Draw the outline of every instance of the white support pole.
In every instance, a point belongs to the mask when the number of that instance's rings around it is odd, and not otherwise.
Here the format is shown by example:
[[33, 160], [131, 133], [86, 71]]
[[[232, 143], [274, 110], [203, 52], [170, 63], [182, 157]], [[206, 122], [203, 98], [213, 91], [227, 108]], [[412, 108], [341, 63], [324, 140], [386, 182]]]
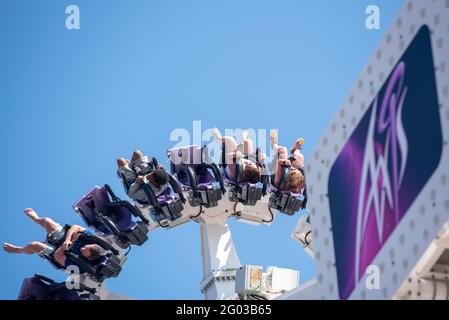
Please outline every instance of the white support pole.
[[235, 295], [235, 270], [241, 266], [236, 250], [233, 243], [231, 233], [226, 222], [221, 223], [215, 222], [201, 224], [201, 245], [203, 264], [203, 280], [201, 284], [201, 290], [204, 294], [206, 300], [213, 300], [230, 298]]

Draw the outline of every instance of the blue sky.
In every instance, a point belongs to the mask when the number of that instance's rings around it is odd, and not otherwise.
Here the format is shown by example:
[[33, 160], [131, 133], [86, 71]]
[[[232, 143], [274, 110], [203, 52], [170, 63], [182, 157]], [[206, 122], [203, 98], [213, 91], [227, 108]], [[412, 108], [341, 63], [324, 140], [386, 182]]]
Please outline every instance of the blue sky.
[[[279, 129], [281, 142], [289, 145], [300, 136], [304, 137], [306, 159], [401, 6], [403, 0], [318, 0], [310, 1], [290, 0], [166, 1], [0, 0], [0, 134], [2, 178], [1, 191], [3, 221], [0, 225], [0, 241], [21, 244], [45, 238], [43, 231], [24, 216], [23, 208], [30, 207], [63, 223], [82, 223], [70, 206], [92, 186], [108, 183], [124, 198], [123, 191], [115, 174], [115, 159], [119, 156], [129, 156], [136, 147], [163, 160], [166, 150], [174, 144], [169, 139], [171, 131], [180, 127], [191, 131], [193, 120], [201, 120], [203, 128], [230, 128]], [[158, 230], [150, 235], [150, 241], [142, 247], [134, 248], [119, 278], [106, 281], [109, 289], [137, 299], [203, 299], [198, 287], [202, 277], [201, 266], [199, 225], [193, 222], [172, 230]], [[291, 268], [301, 270], [301, 282], [314, 277], [313, 262], [289, 236], [300, 216], [289, 217], [280, 215], [271, 227], [247, 225], [230, 220], [230, 226], [242, 263]], [[23, 278], [38, 272], [62, 281], [65, 275], [37, 257], [9, 255], [0, 250], [0, 299], [16, 299]], [[365, 28], [365, 7], [376, 3], [381, 9], [381, 31], [370, 31]], [[81, 30], [69, 31], [65, 28], [65, 7], [70, 4], [78, 5], [81, 12]]]

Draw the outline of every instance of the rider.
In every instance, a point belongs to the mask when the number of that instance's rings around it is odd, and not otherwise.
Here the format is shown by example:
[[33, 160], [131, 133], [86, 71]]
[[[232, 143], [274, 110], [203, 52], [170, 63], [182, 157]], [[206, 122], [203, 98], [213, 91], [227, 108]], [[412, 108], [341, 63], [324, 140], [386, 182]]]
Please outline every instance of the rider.
[[[69, 228], [66, 233], [63, 227], [48, 217], [42, 218], [31, 208], [24, 209], [25, 214], [35, 222], [44, 228], [47, 232], [47, 238], [58, 241], [64, 239], [64, 240], [61, 246], [55, 250], [53, 247], [44, 242], [34, 241], [23, 247], [12, 245], [4, 242], [3, 247], [6, 252], [13, 253], [38, 254], [43, 257], [43, 256], [53, 254], [54, 259], [62, 266], [66, 268], [73, 264], [70, 259], [66, 259], [64, 252], [68, 251], [81, 256], [94, 263], [101, 258], [103, 250], [98, 244], [89, 244], [79, 238], [79, 234], [94, 234], [93, 230], [87, 229], [77, 225], [74, 225]], [[80, 270], [81, 274], [84, 270]]]
[[254, 154], [253, 145], [252, 140], [248, 138], [248, 134], [247, 130], [242, 130], [241, 143], [237, 144], [234, 138], [230, 136], [222, 136], [216, 127], [213, 131], [214, 139], [216, 143], [221, 143], [225, 145], [225, 158], [226, 166], [225, 168], [227, 177], [232, 179], [235, 175], [236, 165], [234, 159], [241, 159], [243, 170], [240, 180], [242, 182], [249, 182], [254, 184], [259, 182], [261, 178], [261, 169], [257, 163], [245, 158], [250, 155]]
[[282, 170], [284, 166], [290, 167], [290, 174], [287, 181], [286, 186], [286, 191], [290, 191], [293, 193], [299, 193], [304, 187], [305, 178], [303, 173], [304, 165], [304, 157], [300, 150], [303, 144], [303, 139], [301, 138], [297, 140], [295, 144], [290, 150], [292, 156], [289, 157], [288, 153], [287, 148], [283, 146], [279, 146], [277, 142], [277, 135], [273, 131], [270, 135], [270, 143], [272, 150], [276, 151], [277, 159], [277, 166], [273, 185], [278, 187], [282, 174]]
[[128, 193], [129, 197], [139, 202], [144, 203], [148, 202], [147, 196], [141, 187], [143, 183], [147, 183], [151, 187], [155, 194], [157, 196], [163, 193], [168, 187], [169, 183], [169, 176], [162, 166], [158, 165], [155, 170], [152, 170], [151, 162], [149, 161], [147, 156], [144, 156], [140, 150], [136, 150], [133, 154], [131, 161], [123, 158], [116, 159], [119, 171], [123, 176], [125, 183], [129, 186]]

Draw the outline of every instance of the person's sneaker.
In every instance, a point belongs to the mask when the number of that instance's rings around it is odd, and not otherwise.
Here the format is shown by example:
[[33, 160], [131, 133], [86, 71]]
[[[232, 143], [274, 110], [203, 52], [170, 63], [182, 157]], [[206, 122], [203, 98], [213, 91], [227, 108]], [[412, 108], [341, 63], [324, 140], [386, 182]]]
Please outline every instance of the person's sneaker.
[[303, 138], [299, 138], [296, 142], [294, 146], [290, 149], [291, 153], [295, 152], [297, 150], [301, 150], [304, 143], [304, 139]]

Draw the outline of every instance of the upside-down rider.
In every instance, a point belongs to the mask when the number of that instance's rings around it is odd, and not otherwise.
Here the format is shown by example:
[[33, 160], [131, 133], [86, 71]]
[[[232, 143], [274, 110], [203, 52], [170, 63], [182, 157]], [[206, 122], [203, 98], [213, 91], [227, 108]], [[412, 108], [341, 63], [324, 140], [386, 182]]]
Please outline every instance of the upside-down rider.
[[[38, 241], [34, 241], [23, 247], [14, 245], [4, 242], [3, 247], [6, 252], [20, 254], [39, 254], [41, 257], [52, 254], [57, 263], [66, 268], [69, 266], [74, 264], [70, 259], [66, 259], [65, 251], [69, 251], [77, 255], [81, 255], [88, 260], [94, 263], [102, 256], [103, 250], [98, 244], [89, 244], [79, 238], [79, 234], [96, 234], [93, 230], [82, 227], [78, 225], [73, 225], [67, 230], [50, 218], [46, 217], [42, 218], [31, 208], [24, 209], [25, 214], [35, 222], [46, 230], [47, 234], [47, 239], [53, 239], [55, 242], [64, 239], [61, 246], [58, 248], [54, 248], [46, 243]], [[84, 271], [80, 270], [81, 274]]]
[[[232, 180], [235, 176], [236, 166], [236, 162], [240, 160], [243, 170], [240, 179], [241, 182], [258, 183], [261, 178], [261, 167], [256, 163], [246, 158], [244, 158], [254, 154], [253, 142], [248, 136], [247, 130], [242, 131], [240, 144], [237, 144], [234, 138], [230, 136], [222, 136], [216, 127], [213, 131], [214, 141], [225, 146], [225, 160], [226, 164], [225, 171], [227, 178]], [[261, 155], [261, 160], [264, 160], [265, 155]]]
[[129, 197], [141, 203], [145, 203], [148, 202], [147, 196], [141, 187], [144, 183], [149, 185], [157, 196], [163, 193], [169, 187], [169, 178], [168, 174], [163, 167], [159, 165], [153, 170], [151, 162], [140, 150], [135, 150], [130, 161], [123, 158], [118, 158], [117, 162], [119, 173], [122, 174], [124, 181], [129, 187], [127, 191]]
[[278, 144], [277, 140], [277, 136], [273, 131], [270, 135], [270, 146], [274, 151], [276, 155], [275, 160], [277, 161], [276, 166], [275, 178], [273, 184], [274, 186], [278, 187], [280, 182], [283, 167], [289, 167], [291, 171], [286, 184], [286, 191], [290, 191], [297, 194], [301, 192], [305, 185], [304, 168], [304, 157], [300, 150], [303, 144], [303, 139], [298, 139], [295, 144], [290, 150], [291, 155], [290, 157], [287, 148]]

